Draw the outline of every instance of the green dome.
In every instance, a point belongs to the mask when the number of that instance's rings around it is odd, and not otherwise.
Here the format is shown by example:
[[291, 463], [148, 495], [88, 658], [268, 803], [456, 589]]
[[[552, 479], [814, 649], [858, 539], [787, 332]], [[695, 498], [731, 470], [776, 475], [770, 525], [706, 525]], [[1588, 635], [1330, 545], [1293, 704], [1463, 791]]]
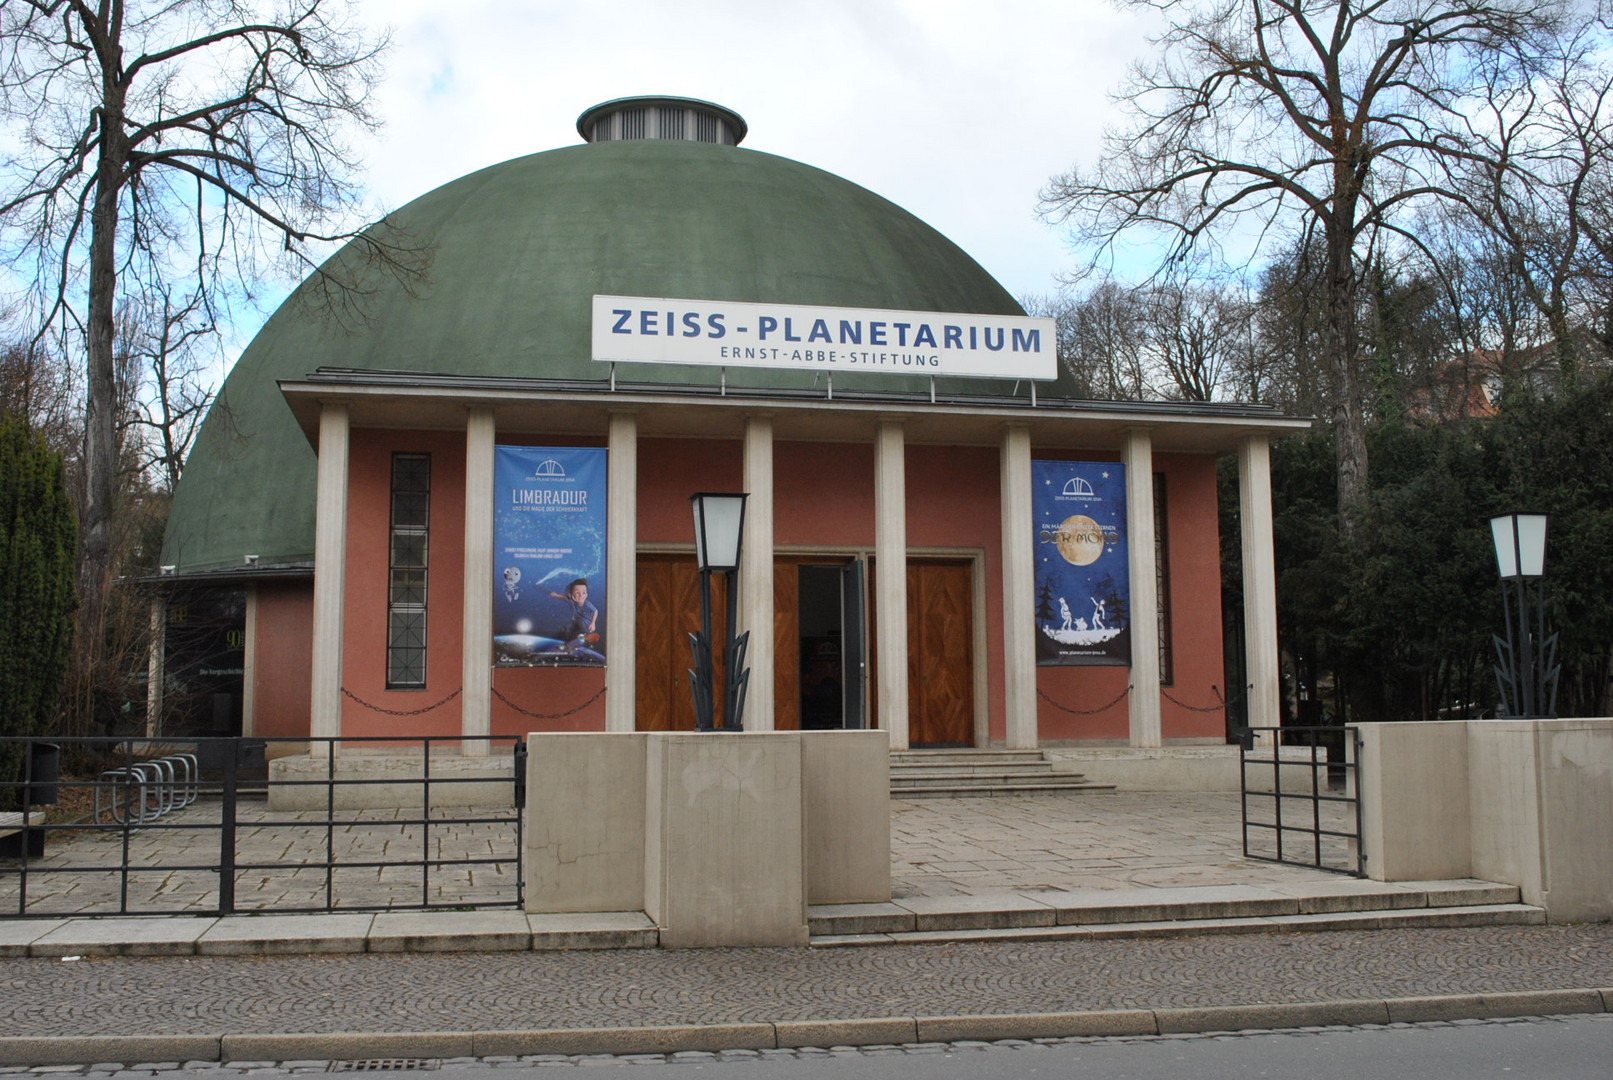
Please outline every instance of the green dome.
[[[271, 317], [232, 369], [198, 438], [175, 496], [161, 560], [183, 573], [238, 567], [247, 553], [269, 565], [312, 560], [315, 457], [275, 384], [323, 367], [599, 381], [610, 373], [591, 358], [591, 297], [608, 294], [1020, 315], [1022, 308], [983, 268], [945, 237], [896, 205], [840, 177], [790, 160], [735, 147], [681, 141], [636, 140], [579, 145], [504, 162], [444, 185], [397, 211], [390, 221], [433, 253], [429, 282], [413, 292], [391, 281], [361, 299], [364, 321], [355, 327], [312, 314], [298, 292]], [[711, 384], [722, 376], [712, 369], [630, 364], [617, 377], [638, 383]], [[730, 369], [728, 385], [768, 388], [811, 386], [812, 376], [800, 372]], [[845, 375], [835, 389], [918, 389], [911, 378]], [[976, 394], [1009, 393], [1012, 383], [972, 380], [952, 386]]]

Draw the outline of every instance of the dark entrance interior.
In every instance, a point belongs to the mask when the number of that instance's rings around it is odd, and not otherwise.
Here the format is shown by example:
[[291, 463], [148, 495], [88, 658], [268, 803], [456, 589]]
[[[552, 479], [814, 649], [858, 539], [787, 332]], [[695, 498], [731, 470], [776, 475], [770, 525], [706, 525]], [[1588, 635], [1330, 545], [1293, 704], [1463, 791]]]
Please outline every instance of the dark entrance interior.
[[837, 565], [801, 564], [796, 567], [798, 654], [799, 727], [805, 731], [864, 727], [863, 598], [861, 563], [851, 560]]

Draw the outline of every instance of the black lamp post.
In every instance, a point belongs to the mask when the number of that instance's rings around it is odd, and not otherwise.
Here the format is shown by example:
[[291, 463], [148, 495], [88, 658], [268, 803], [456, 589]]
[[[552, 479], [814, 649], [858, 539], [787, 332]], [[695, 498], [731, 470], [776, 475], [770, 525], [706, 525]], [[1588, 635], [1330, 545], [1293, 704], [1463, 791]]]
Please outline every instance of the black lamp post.
[[[691, 496], [694, 524], [697, 561], [701, 582], [702, 632], [689, 635], [694, 666], [688, 671], [698, 730], [742, 731], [742, 718], [750, 671], [743, 666], [750, 632], [736, 637], [734, 631], [737, 615], [737, 595], [736, 582], [742, 539], [746, 495], [742, 493], [720, 493], [700, 492]], [[723, 726], [714, 727], [711, 590], [711, 576], [715, 571], [726, 574], [727, 615], [724, 651], [725, 674]]]
[[[1501, 697], [1501, 714], [1513, 718], [1555, 717], [1559, 666], [1556, 660], [1557, 634], [1544, 635], [1543, 576], [1548, 515], [1531, 513], [1511, 513], [1492, 517], [1490, 521], [1501, 586], [1507, 637], [1493, 636], [1499, 662], [1496, 671]], [[1529, 587], [1533, 585], [1535, 593], [1535, 625], [1531, 627], [1529, 613]], [[1516, 616], [1509, 601], [1509, 582], [1515, 600]]]

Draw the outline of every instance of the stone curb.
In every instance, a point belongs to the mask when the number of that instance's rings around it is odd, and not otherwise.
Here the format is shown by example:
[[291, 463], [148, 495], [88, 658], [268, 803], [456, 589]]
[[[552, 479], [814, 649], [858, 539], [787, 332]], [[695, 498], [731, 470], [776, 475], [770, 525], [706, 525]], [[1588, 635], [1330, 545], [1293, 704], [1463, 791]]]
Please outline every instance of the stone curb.
[[993, 1014], [578, 1029], [460, 1032], [367, 1032], [192, 1035], [0, 1036], [0, 1067], [172, 1061], [287, 1061], [475, 1057], [503, 1055], [668, 1054], [689, 1051], [883, 1045], [907, 1043], [1077, 1037], [1134, 1036], [1600, 1013], [1613, 1013], [1613, 987], [1408, 998], [1032, 1014]]

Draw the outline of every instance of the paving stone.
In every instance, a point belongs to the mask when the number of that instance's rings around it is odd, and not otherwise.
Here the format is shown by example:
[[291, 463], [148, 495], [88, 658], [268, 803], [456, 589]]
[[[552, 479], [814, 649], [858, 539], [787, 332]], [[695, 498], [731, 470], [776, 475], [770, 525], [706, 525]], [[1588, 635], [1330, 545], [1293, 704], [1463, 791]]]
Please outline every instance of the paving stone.
[[374, 916], [367, 914], [332, 914], [328, 915], [271, 915], [223, 917], [197, 939], [197, 952], [204, 955], [265, 955], [363, 952]]
[[111, 918], [107, 919], [72, 919], [29, 944], [29, 955], [36, 957], [60, 957], [76, 955], [137, 956], [189, 955], [196, 951], [196, 942], [217, 920], [209, 918]]
[[526, 918], [531, 934], [531, 947], [536, 950], [643, 948], [653, 947], [659, 943], [659, 932], [654, 922], [641, 911], [633, 912], [567, 913], [528, 914]]
[[457, 911], [445, 912], [380, 913], [375, 916], [368, 932], [366, 946], [369, 952], [497, 951], [524, 950], [530, 947], [532, 934], [526, 914], [516, 911]]
[[1055, 925], [1057, 911], [1050, 905], [1023, 895], [1004, 893], [991, 893], [977, 896], [926, 897], [906, 898], [896, 903], [914, 913], [916, 931], [974, 930], [1014, 928]]

